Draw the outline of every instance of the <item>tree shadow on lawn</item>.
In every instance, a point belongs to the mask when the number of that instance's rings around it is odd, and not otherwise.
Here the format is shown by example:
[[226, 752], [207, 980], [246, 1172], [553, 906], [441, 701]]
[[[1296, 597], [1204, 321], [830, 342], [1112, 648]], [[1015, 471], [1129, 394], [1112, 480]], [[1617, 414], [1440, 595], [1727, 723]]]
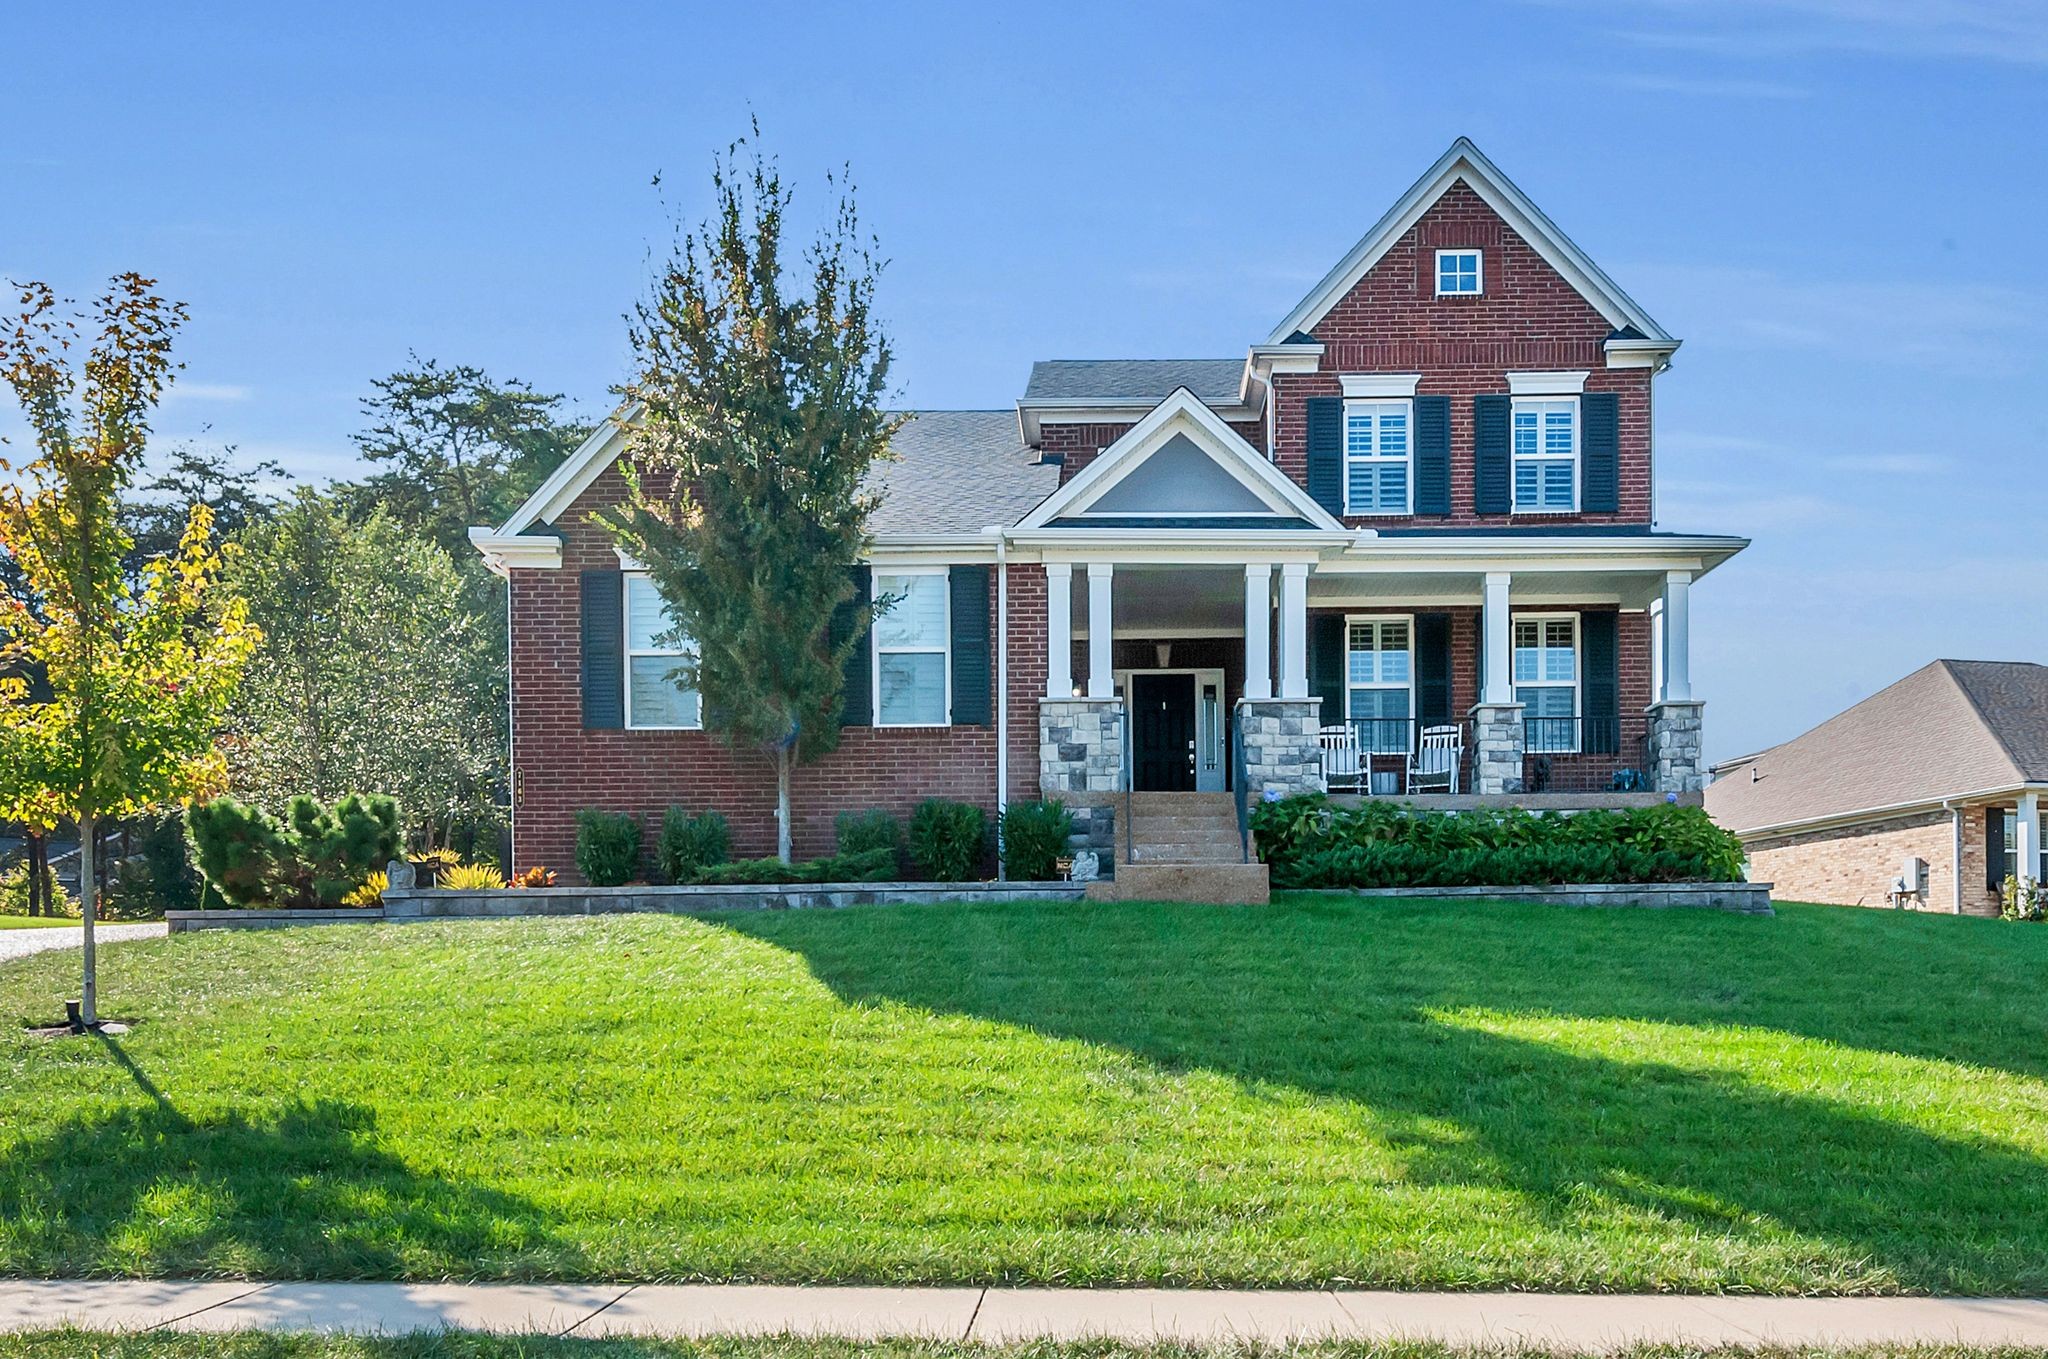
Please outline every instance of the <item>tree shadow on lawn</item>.
[[285, 1278], [577, 1277], [586, 1275], [576, 1248], [551, 1236], [541, 1211], [514, 1196], [419, 1173], [378, 1145], [374, 1116], [360, 1107], [333, 1101], [282, 1103], [259, 1113], [230, 1110], [188, 1116], [173, 1106], [114, 1039], [101, 1037], [103, 1047], [148, 1101], [74, 1119], [36, 1135], [0, 1142], [0, 1273], [62, 1276], [215, 1275]]
[[[823, 912], [723, 917], [718, 924], [803, 956], [814, 975], [848, 1003], [888, 1002], [991, 1020], [1123, 1050], [1168, 1071], [1201, 1070], [1347, 1101], [1368, 1112], [1412, 1186], [1467, 1185], [1509, 1190], [1558, 1234], [1634, 1234], [1646, 1284], [1658, 1281], [1648, 1250], [1701, 1262], [1714, 1253], [1685, 1245], [1694, 1234], [1775, 1242], [1789, 1288], [1824, 1280], [1830, 1290], [1893, 1288], [1971, 1293], [2048, 1290], [2048, 1162], [1988, 1138], [1938, 1135], [1838, 1101], [1768, 1088], [1735, 1071], [1687, 1069], [1653, 1048], [1639, 1061], [1583, 1052], [1500, 1030], [1513, 1018], [1640, 1019], [1596, 1003], [1598, 977], [1558, 970], [1561, 960], [1444, 940], [1427, 968], [1389, 941], [1385, 917], [1354, 904], [1332, 909], [1225, 910], [1147, 905]], [[1669, 998], [1653, 1020], [1669, 1025], [1769, 1024], [1768, 1017], [1732, 1015], [1712, 994], [1695, 1004]], [[1559, 912], [1540, 921], [1569, 930], [1576, 914]], [[1662, 916], [1646, 918], [1636, 933], [1653, 934]]]

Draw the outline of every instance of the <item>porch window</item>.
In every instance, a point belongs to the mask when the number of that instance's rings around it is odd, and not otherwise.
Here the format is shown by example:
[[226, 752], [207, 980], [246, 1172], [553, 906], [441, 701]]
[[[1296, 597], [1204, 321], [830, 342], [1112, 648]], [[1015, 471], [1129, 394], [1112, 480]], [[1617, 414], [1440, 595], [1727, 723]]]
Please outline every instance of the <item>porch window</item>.
[[628, 726], [637, 729], [696, 729], [702, 725], [699, 691], [686, 685], [676, 671], [695, 657], [694, 647], [685, 639], [675, 635], [675, 624], [649, 575], [629, 572], [624, 579], [626, 658], [626, 705]]
[[[2003, 813], [2003, 870], [2001, 879], [2019, 876], [2017, 836], [2017, 810], [2008, 810]], [[2037, 881], [2048, 881], [2048, 812], [2042, 812], [2036, 842], [2040, 852], [2032, 877]]]
[[878, 726], [943, 726], [949, 721], [949, 593], [947, 576], [942, 570], [916, 573], [876, 574], [874, 582], [877, 597], [889, 601], [873, 623]]
[[1407, 514], [1410, 506], [1410, 401], [1353, 401], [1346, 404], [1345, 506], [1347, 514]]
[[1512, 665], [1516, 701], [1524, 706], [1525, 748], [1532, 753], [1569, 753], [1578, 750], [1577, 711], [1578, 688], [1577, 619], [1572, 615], [1519, 617], [1514, 620]]
[[1513, 404], [1513, 507], [1516, 512], [1569, 513], [1577, 510], [1578, 462], [1577, 398], [1516, 399]]
[[1411, 636], [1409, 619], [1350, 619], [1347, 650], [1347, 715], [1362, 750], [1372, 753], [1406, 753], [1410, 748], [1410, 720], [1413, 714]]

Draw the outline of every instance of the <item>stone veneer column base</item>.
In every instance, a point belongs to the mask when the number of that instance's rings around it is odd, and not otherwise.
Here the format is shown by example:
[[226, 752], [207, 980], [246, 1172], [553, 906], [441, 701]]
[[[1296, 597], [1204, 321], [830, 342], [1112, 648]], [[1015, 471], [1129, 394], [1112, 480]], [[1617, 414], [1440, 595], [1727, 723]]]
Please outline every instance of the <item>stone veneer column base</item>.
[[1653, 704], [1647, 710], [1649, 719], [1646, 756], [1653, 790], [1659, 792], [1699, 792], [1705, 788], [1705, 773], [1702, 756], [1702, 724], [1703, 702], [1678, 701]]
[[1300, 793], [1327, 791], [1319, 740], [1321, 699], [1240, 699], [1236, 707], [1248, 792], [1255, 800], [1270, 795], [1285, 797]]
[[1523, 792], [1523, 768], [1525, 735], [1524, 705], [1518, 703], [1498, 704], [1481, 703], [1469, 709], [1473, 736], [1472, 792], [1481, 795], [1517, 794]]
[[1091, 850], [1099, 855], [1104, 873], [1111, 871], [1115, 842], [1115, 795], [1122, 792], [1126, 716], [1122, 699], [1069, 698], [1040, 700], [1040, 794], [1065, 802], [1075, 825], [1069, 840], [1070, 852]]

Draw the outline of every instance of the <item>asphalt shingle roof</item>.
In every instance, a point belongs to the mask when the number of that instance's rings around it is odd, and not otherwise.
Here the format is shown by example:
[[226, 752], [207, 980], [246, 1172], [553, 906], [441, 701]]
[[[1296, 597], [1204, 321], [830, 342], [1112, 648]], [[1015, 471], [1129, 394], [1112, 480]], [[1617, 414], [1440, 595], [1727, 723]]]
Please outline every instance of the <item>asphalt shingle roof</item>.
[[1158, 403], [1183, 385], [1208, 406], [1235, 404], [1245, 364], [1242, 359], [1172, 359], [1150, 360], [1122, 359], [1114, 360], [1050, 360], [1034, 362], [1023, 403], [1044, 400], [1100, 399], [1113, 402]]
[[1015, 411], [931, 411], [916, 414], [892, 439], [893, 458], [876, 467], [872, 483], [883, 499], [870, 524], [875, 534], [974, 532], [991, 525], [1012, 525], [1058, 487], [1059, 466], [1041, 462], [1038, 452], [1022, 444]]
[[2048, 666], [2031, 663], [1940, 660], [1926, 666], [1792, 740], [1729, 765], [1707, 790], [1705, 805], [1719, 823], [1738, 832], [1883, 808], [1926, 804], [1970, 794], [2012, 789], [2023, 783], [2048, 781]]

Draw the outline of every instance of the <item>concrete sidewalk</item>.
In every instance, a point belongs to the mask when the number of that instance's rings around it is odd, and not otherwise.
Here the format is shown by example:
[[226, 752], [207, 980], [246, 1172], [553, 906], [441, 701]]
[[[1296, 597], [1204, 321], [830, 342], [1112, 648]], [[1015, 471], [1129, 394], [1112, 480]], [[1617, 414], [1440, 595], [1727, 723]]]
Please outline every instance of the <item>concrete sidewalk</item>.
[[0, 1331], [71, 1325], [92, 1329], [222, 1331], [247, 1329], [398, 1333], [452, 1329], [597, 1337], [793, 1334], [864, 1338], [911, 1336], [992, 1342], [1046, 1338], [1106, 1337], [1136, 1342], [1167, 1340], [1426, 1339], [1465, 1345], [1515, 1344], [1600, 1352], [1644, 1342], [1702, 1345], [1913, 1344], [2048, 1345], [2048, 1299], [1826, 1298], [1822, 1299], [1643, 1295], [1475, 1294], [1315, 1291], [1087, 1290], [930, 1288], [88, 1281], [0, 1281]]

